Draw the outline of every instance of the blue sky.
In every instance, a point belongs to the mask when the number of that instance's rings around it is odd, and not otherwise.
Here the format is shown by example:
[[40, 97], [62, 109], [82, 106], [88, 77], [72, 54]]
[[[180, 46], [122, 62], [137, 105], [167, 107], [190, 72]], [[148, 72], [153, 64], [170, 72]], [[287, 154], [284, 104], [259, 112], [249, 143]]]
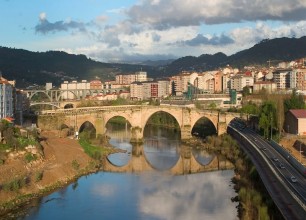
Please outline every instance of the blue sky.
[[0, 46], [19, 48], [35, 51], [59, 50], [77, 54], [83, 54], [96, 60], [107, 62], [129, 62], [146, 60], [171, 59], [189, 55], [198, 56], [205, 53], [210, 54], [221, 52], [229, 55], [252, 46], [263, 39], [283, 37], [300, 37], [306, 35], [306, 0], [202, 0], [89, 0], [29, 0], [25, 1], [15, 0], [0, 0]]

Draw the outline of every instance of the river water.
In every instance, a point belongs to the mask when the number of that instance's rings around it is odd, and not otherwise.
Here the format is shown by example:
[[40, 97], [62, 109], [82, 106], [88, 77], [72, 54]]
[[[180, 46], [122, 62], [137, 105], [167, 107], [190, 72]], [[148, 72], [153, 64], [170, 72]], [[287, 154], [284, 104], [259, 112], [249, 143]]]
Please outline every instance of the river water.
[[[101, 172], [80, 178], [78, 181], [64, 188], [41, 199], [37, 206], [27, 211], [27, 215], [20, 219], [143, 219], [153, 220], [167, 219], [193, 219], [237, 219], [237, 203], [230, 201], [235, 194], [231, 180], [234, 174], [233, 170], [227, 170], [185, 175], [173, 176], [160, 171], [169, 169], [174, 166], [179, 158], [181, 147], [179, 132], [172, 129], [149, 127], [145, 128], [145, 139], [143, 147], [146, 158], [157, 171], [136, 174], [126, 173], [115, 173]], [[128, 163], [132, 155], [133, 146], [129, 142], [129, 133], [127, 129], [109, 124], [108, 134], [111, 138], [110, 143], [114, 146], [126, 150], [126, 153], [120, 153], [109, 156], [109, 161], [118, 166], [122, 166]], [[193, 153], [200, 164], [207, 164], [215, 157], [206, 153], [197, 151]]]

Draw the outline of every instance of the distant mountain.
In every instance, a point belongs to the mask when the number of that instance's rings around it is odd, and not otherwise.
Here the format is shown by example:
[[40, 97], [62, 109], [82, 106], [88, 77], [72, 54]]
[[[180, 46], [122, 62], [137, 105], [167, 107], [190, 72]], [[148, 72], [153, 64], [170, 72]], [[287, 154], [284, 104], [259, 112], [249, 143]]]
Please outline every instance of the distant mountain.
[[165, 72], [172, 73], [177, 73], [177, 72], [194, 70], [195, 71], [202, 71], [213, 70], [219, 67], [223, 67], [228, 64], [234, 67], [242, 68], [245, 66], [255, 65], [256, 66], [266, 66], [268, 65], [267, 61], [270, 60], [286, 61], [290, 61], [301, 58], [306, 57], [306, 37], [302, 37], [298, 39], [294, 38], [286, 38], [268, 39], [264, 40], [250, 48], [239, 52], [230, 56], [228, 56], [222, 53], [219, 53], [212, 55], [205, 54], [198, 57], [194, 57], [190, 56], [180, 58], [174, 61], [170, 64], [165, 67]]
[[122, 64], [114, 64], [98, 62], [86, 57], [85, 55], [74, 55], [59, 51], [37, 52], [32, 52], [25, 50], [0, 47], [0, 70], [3, 76], [10, 80], [16, 80], [17, 86], [19, 88], [24, 88], [31, 84], [45, 85], [46, 82], [51, 82], [55, 85], [58, 85], [65, 80], [80, 80], [85, 79], [90, 80], [98, 78], [104, 81], [113, 80], [116, 74], [124, 72], [133, 72], [141, 70], [148, 71], [154, 73], [155, 69], [150, 66]]
[[148, 61], [141, 64], [115, 64], [98, 62], [86, 57], [85, 55], [74, 55], [59, 51], [37, 52], [31, 52], [26, 50], [0, 47], [0, 70], [5, 78], [11, 80], [15, 79], [17, 83], [17, 88], [24, 88], [31, 84], [45, 85], [46, 82], [51, 82], [55, 85], [58, 85], [65, 80], [80, 80], [85, 79], [90, 80], [98, 78], [104, 81], [113, 80], [118, 73], [128, 73], [142, 70], [148, 72], [148, 76], [154, 78], [169, 76], [175, 75], [182, 71], [205, 71], [212, 70], [229, 65], [240, 68], [251, 65], [262, 66], [267, 66], [267, 60], [289, 61], [301, 58], [306, 56], [306, 37], [302, 37], [298, 39], [294, 38], [281, 38], [268, 40], [264, 40], [250, 48], [229, 56], [222, 53], [217, 53], [212, 55], [204, 54], [198, 57], [189, 56], [183, 57], [173, 61], [169, 60], [161, 61]]

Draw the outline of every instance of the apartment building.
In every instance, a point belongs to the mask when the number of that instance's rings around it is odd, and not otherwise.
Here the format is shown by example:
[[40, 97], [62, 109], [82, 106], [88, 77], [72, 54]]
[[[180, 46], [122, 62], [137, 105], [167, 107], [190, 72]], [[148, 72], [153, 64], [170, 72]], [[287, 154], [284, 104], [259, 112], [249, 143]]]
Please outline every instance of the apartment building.
[[253, 92], [256, 93], [257, 93], [264, 89], [269, 93], [272, 93], [277, 90], [277, 84], [275, 82], [269, 81], [258, 81], [254, 83], [253, 88]]
[[251, 76], [248, 72], [246, 73], [239, 73], [234, 76], [230, 79], [230, 88], [235, 90], [238, 91], [242, 91], [244, 87], [248, 86], [252, 87], [254, 83], [254, 79], [252, 75]]
[[301, 90], [305, 91], [306, 89], [306, 68], [296, 68], [298, 69], [294, 69], [292, 75], [294, 75], [296, 82], [296, 86], [297, 90]]
[[14, 107], [13, 98], [14, 86], [6, 79], [1, 76], [0, 79], [0, 118], [10, 118], [14, 116]]
[[74, 90], [89, 90], [90, 88], [90, 82], [87, 82], [87, 80], [82, 80], [81, 82], [73, 81], [72, 82], [64, 81], [61, 85], [60, 89], [63, 90], [71, 90], [66, 92], [65, 91], [62, 95], [62, 98], [65, 99], [74, 99], [76, 98], [76, 94], [71, 91]]
[[158, 97], [163, 98], [168, 97], [170, 93], [169, 86], [170, 88], [170, 81], [168, 80], [157, 80], [158, 86]]
[[99, 80], [92, 80], [94, 81], [90, 81], [90, 89], [93, 90], [101, 90], [102, 88], [102, 82]]
[[131, 82], [130, 89], [130, 98], [134, 100], [143, 100], [143, 86], [141, 82], [133, 82], [132, 84]]
[[143, 82], [148, 80], [147, 76], [147, 72], [141, 71], [138, 72], [130, 74], [120, 74], [116, 75], [116, 78], [115, 83], [118, 84], [125, 84], [129, 85], [134, 82]]
[[151, 82], [142, 82], [143, 90], [142, 88], [143, 94], [143, 99], [145, 100], [153, 98], [158, 98], [158, 82], [153, 82], [149, 81]]
[[[295, 88], [294, 86], [296, 83], [295, 75], [293, 73], [292, 69], [275, 69], [277, 70], [273, 71], [273, 79], [274, 81], [277, 85], [277, 89], [279, 90], [291, 88]], [[289, 82], [293, 81], [292, 82], [292, 83]]]

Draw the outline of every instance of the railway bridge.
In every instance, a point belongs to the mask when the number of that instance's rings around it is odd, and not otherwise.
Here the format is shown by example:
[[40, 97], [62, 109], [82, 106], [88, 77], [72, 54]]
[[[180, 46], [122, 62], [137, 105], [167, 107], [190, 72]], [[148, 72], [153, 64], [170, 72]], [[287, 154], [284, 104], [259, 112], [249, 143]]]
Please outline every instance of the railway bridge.
[[203, 118], [206, 118], [210, 120], [216, 129], [218, 135], [226, 133], [228, 124], [236, 117], [247, 119], [247, 115], [226, 112], [222, 113], [218, 111], [200, 110], [194, 107], [166, 105], [157, 106], [141, 105], [124, 105], [122, 106], [106, 106], [78, 108], [64, 109], [49, 110], [41, 112], [38, 117], [38, 127], [42, 129], [56, 129], [58, 130], [63, 127], [67, 127], [71, 128], [75, 131], [81, 132], [82, 126], [86, 123], [91, 123], [96, 130], [96, 135], [105, 135], [106, 131], [106, 125], [109, 120], [117, 116], [120, 116], [126, 119], [131, 125], [131, 142], [142, 142], [144, 129], [148, 121], [153, 114], [160, 112], [165, 112], [174, 117], [179, 125], [182, 140], [187, 140], [191, 138], [192, 129], [199, 120]]

